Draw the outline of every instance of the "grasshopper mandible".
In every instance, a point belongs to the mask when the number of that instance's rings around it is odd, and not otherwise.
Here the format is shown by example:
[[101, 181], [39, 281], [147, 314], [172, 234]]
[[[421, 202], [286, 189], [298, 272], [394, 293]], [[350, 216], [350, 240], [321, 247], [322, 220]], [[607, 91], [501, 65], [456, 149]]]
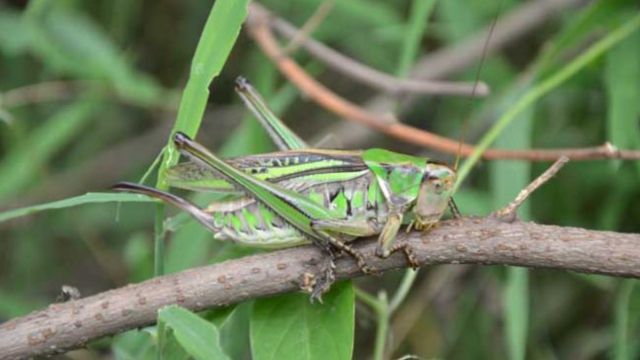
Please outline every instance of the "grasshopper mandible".
[[457, 215], [457, 211], [451, 197], [457, 172], [446, 165], [421, 158], [380, 149], [353, 151], [315, 149], [311, 148], [274, 115], [261, 97], [243, 77], [236, 80], [236, 89], [246, 106], [253, 112], [280, 150], [272, 153], [253, 155], [222, 160], [182, 133], [174, 134], [174, 144], [190, 161], [181, 163], [168, 170], [167, 179], [171, 186], [196, 191], [224, 192], [236, 195], [230, 200], [214, 202], [203, 208], [175, 195], [152, 188], [130, 183], [116, 184], [114, 190], [140, 193], [163, 200], [185, 211], [211, 231], [217, 240], [230, 240], [255, 247], [280, 248], [312, 243], [329, 252], [328, 263], [311, 290], [312, 298], [319, 298], [330, 286], [334, 279], [334, 258], [338, 252], [347, 253], [355, 259], [364, 273], [371, 272], [362, 255], [350, 246], [349, 242], [358, 237], [379, 235], [376, 256], [387, 257], [398, 249], [404, 252], [412, 266], [417, 266], [408, 244], [394, 241], [400, 226], [404, 223], [421, 230], [428, 230], [438, 222], [448, 206]]

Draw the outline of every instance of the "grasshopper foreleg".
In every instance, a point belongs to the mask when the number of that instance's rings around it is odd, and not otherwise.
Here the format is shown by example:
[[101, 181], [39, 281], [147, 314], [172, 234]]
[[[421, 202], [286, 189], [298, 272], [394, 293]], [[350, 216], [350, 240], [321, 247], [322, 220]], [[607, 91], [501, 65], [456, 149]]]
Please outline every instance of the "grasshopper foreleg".
[[376, 255], [382, 258], [386, 258], [397, 251], [403, 251], [408, 263], [412, 268], [416, 269], [419, 265], [410, 244], [405, 241], [398, 243], [396, 241], [396, 237], [403, 220], [403, 214], [399, 211], [393, 211], [388, 216], [387, 221], [380, 234], [378, 242], [378, 246], [376, 249]]

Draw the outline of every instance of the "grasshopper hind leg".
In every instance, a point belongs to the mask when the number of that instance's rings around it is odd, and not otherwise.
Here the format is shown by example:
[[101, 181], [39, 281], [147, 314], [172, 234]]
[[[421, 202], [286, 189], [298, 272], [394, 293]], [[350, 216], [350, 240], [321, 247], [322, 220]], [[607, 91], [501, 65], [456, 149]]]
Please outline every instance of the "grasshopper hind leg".
[[164, 201], [186, 212], [199, 222], [206, 228], [215, 234], [219, 229], [215, 227], [212, 215], [208, 213], [193, 203], [181, 197], [153, 188], [134, 183], [122, 182], [113, 186], [112, 189], [116, 191], [123, 192], [135, 193], [144, 195]]

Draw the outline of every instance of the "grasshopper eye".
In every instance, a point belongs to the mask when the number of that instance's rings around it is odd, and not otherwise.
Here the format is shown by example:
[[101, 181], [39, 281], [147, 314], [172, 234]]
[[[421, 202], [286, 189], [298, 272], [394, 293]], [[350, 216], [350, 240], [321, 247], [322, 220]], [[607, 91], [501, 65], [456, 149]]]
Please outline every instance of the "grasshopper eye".
[[441, 179], [433, 179], [435, 180], [431, 180], [431, 186], [435, 193], [438, 194], [442, 193], [444, 189], [444, 185]]

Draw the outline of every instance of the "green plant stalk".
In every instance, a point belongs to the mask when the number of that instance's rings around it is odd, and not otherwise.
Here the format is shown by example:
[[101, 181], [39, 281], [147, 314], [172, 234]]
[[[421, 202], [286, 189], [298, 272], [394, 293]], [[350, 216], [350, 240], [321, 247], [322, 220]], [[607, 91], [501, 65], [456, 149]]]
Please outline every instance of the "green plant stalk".
[[[527, 269], [516, 267], [508, 267], [505, 281], [502, 287], [505, 345], [509, 359], [520, 360], [526, 357], [529, 316], [529, 278]], [[494, 207], [498, 208], [510, 202], [519, 191], [527, 186], [531, 177], [531, 164], [524, 162], [494, 162], [490, 164], [491, 170], [491, 185], [494, 201]], [[534, 109], [530, 107], [517, 116], [517, 120], [510, 124], [505, 133], [496, 140], [496, 146], [509, 149], [520, 147], [531, 147], [531, 136], [534, 113]], [[506, 108], [511, 102], [511, 97], [516, 98], [528, 89], [519, 87], [516, 91], [511, 91], [511, 95], [502, 100], [501, 108]], [[518, 210], [519, 215], [525, 220], [530, 220], [530, 203], [524, 203]]]
[[625, 279], [620, 282], [616, 295], [615, 302], [615, 312], [614, 327], [615, 334], [614, 355], [614, 359], [619, 360], [625, 360], [630, 359], [629, 352], [629, 338], [628, 334], [629, 320], [629, 310], [630, 300], [636, 280], [630, 279]]
[[414, 282], [418, 274], [418, 270], [409, 269], [406, 270], [399, 286], [391, 300], [389, 304], [390, 312], [392, 313], [396, 311], [402, 303], [408, 294], [411, 289]]
[[418, 51], [420, 47], [421, 40], [424, 36], [428, 19], [434, 7], [436, 0], [413, 0], [408, 25], [408, 30], [401, 45], [401, 49], [399, 61], [396, 73], [400, 77], [406, 77], [417, 56]]
[[95, 193], [86, 193], [86, 194], [78, 196], [41, 204], [0, 212], [0, 223], [16, 218], [26, 216], [43, 211], [67, 208], [81, 205], [90, 204], [121, 202], [154, 202], [156, 201], [147, 197], [134, 194]]
[[376, 331], [376, 335], [373, 358], [375, 360], [383, 360], [385, 353], [385, 346], [387, 341], [387, 337], [390, 319], [390, 310], [387, 295], [385, 291], [381, 291], [378, 295], [378, 302], [379, 306], [376, 310], [378, 319], [378, 326]]
[[534, 87], [528, 92], [513, 106], [508, 111], [503, 114], [477, 145], [474, 151], [468, 159], [464, 162], [459, 170], [456, 183], [454, 187], [454, 192], [459, 187], [469, 173], [471, 169], [479, 160], [488, 147], [492, 145], [502, 131], [523, 111], [533, 104], [543, 96], [570, 78], [606, 52], [612, 47], [640, 28], [640, 15], [636, 15], [610, 33], [605, 37], [594, 44], [587, 50], [551, 76]]
[[[178, 111], [177, 119], [171, 131], [171, 139], [178, 130], [194, 138], [199, 129], [209, 95], [209, 85], [220, 72], [238, 35], [241, 25], [246, 17], [248, 0], [221, 0], [215, 2], [205, 24], [201, 37], [198, 43], [192, 63], [189, 78], [183, 92]], [[155, 243], [154, 250], [155, 276], [162, 275], [164, 255], [164, 244], [157, 244], [163, 241], [162, 220], [164, 216], [164, 205], [158, 205], [156, 209]], [[165, 190], [169, 188], [165, 178], [166, 169], [176, 164], [179, 158], [179, 154], [170, 139], [158, 171], [157, 187]]]

